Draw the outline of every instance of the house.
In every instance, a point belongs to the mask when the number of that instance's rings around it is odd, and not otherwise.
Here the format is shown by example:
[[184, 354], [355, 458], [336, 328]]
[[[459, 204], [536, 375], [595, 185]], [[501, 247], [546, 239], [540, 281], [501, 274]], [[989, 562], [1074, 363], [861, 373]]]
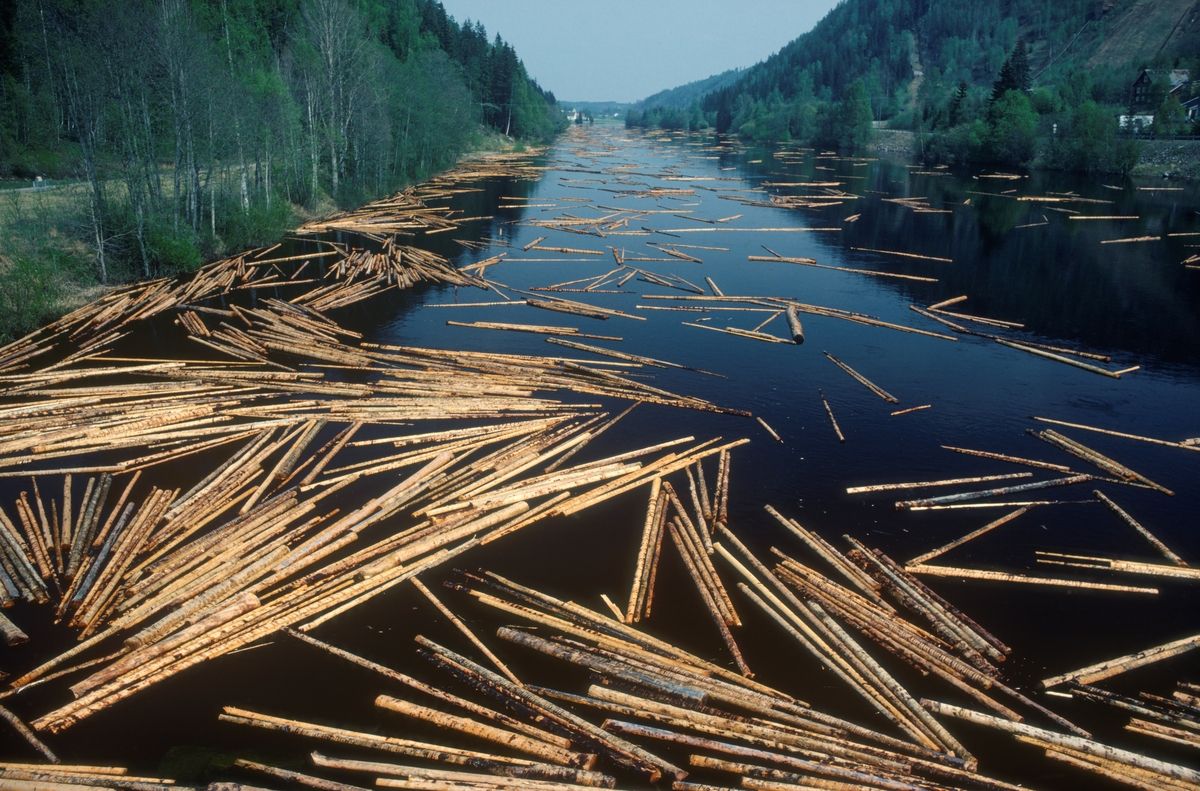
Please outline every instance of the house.
[[1141, 114], [1139, 115], [1123, 115], [1119, 116], [1119, 128], [1123, 131], [1127, 131], [1139, 134], [1149, 129], [1154, 122], [1154, 116], [1150, 114]]
[[1189, 71], [1185, 69], [1163, 70], [1144, 69], [1133, 84], [1131, 103], [1133, 108], [1146, 108], [1150, 102], [1152, 87], [1160, 78], [1166, 77], [1170, 84], [1169, 95], [1177, 95], [1191, 80]]
[[1200, 117], [1200, 96], [1198, 96], [1183, 102], [1183, 106], [1186, 112], [1189, 122], [1195, 123], [1199, 115]]

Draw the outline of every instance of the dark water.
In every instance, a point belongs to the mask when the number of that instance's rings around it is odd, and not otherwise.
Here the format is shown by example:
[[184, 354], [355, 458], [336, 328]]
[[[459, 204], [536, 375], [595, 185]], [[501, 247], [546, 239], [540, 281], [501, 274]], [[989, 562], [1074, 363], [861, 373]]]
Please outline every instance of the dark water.
[[[495, 294], [429, 287], [331, 314], [373, 342], [573, 357], [588, 355], [545, 343], [540, 336], [446, 326], [446, 320], [551, 324], [625, 338], [621, 343], [587, 342], [721, 373], [728, 378], [642, 368], [655, 386], [756, 413], [782, 436], [780, 444], [747, 419], [643, 404], [577, 458], [584, 461], [683, 436], [753, 439], [733, 454], [730, 526], [763, 555], [771, 545], [817, 563], [763, 511], [768, 503], [836, 543], [847, 533], [903, 561], [997, 519], [1005, 508], [899, 513], [891, 505], [910, 493], [849, 496], [846, 486], [1026, 472], [1026, 468], [942, 450], [944, 444], [1040, 459], [1090, 473], [1093, 468], [1025, 434], [1035, 415], [1173, 441], [1200, 436], [1200, 273], [1180, 264], [1200, 248], [1200, 232], [1196, 186], [1037, 173], [1006, 181], [968, 172], [927, 173], [903, 164], [796, 154], [785, 161], [768, 150], [715, 149], [712, 138], [653, 138], [605, 128], [570, 133], [546, 155], [540, 183], [489, 181], [445, 204], [493, 221], [467, 225], [459, 238], [511, 243], [512, 247], [470, 253], [443, 233], [427, 245], [463, 264], [507, 251], [509, 258], [575, 258], [520, 249], [543, 234], [544, 245], [605, 251], [591, 261], [505, 262], [487, 272], [496, 281], [521, 289], [600, 275], [614, 268], [609, 244], [635, 256], [664, 257], [646, 242], [730, 248], [690, 251], [704, 261], [629, 263], [699, 283], [710, 276], [726, 294], [785, 296], [936, 332], [949, 330], [907, 309], [964, 294], [971, 299], [948, 309], [1023, 324], [1023, 329], [971, 328], [1111, 356], [1110, 370], [1142, 366], [1118, 381], [966, 335], [954, 342], [806, 314], [804, 346], [769, 344], [681, 325], [684, 320], [750, 329], [771, 314], [739, 312], [683, 313], [639, 310], [636, 305], [669, 305], [643, 295], [681, 293], [631, 279], [627, 294], [562, 295], [647, 318], [598, 321], [524, 307], [424, 308], [423, 304], [494, 301]], [[216, 722], [221, 705], [393, 735], [455, 744], [451, 736], [373, 708], [374, 695], [407, 691], [279, 635], [266, 645], [189, 670], [48, 740], [67, 762], [125, 764], [138, 773], [162, 772], [184, 780], [215, 779], [233, 757], [258, 757], [301, 769], [308, 749], [346, 756], [355, 751]], [[1036, 549], [1158, 562], [1155, 551], [1101, 505], [1043, 506], [933, 562], [1160, 588], [1154, 596], [928, 578], [929, 584], [1015, 649], [1004, 669], [1008, 683], [1030, 692], [1040, 678], [1200, 632], [1195, 584], [1038, 566]], [[545, 521], [460, 559], [456, 566], [488, 569], [604, 612], [601, 592], [621, 603], [627, 598], [642, 525], [646, 492], [638, 490], [577, 516]], [[1200, 562], [1199, 453], [1054, 426], [1177, 493], [1103, 484], [1101, 488], [1188, 562]], [[446, 683], [413, 654], [417, 633], [469, 654], [474, 651], [415, 591], [405, 585], [318, 629], [317, 636], [412, 675]], [[833, 713], [885, 730], [878, 717], [743, 599], [734, 599], [745, 625], [734, 633], [756, 677]], [[666, 551], [649, 629], [715, 662], [730, 660], [677, 556]], [[983, 773], [1044, 789], [1101, 788], [1098, 781], [976, 727], [951, 722], [950, 730], [979, 757]], [[524, 680], [580, 694], [587, 676], [489, 637], [505, 619], [448, 590], [444, 597]], [[1042, 702], [1110, 743], [1193, 765], [1194, 757], [1122, 731], [1127, 719], [1095, 704], [1035, 695]], [[699, 232], [588, 237], [523, 224], [562, 216], [601, 217], [620, 209], [677, 212], [711, 220], [745, 215], [714, 226], [663, 213], [631, 221], [630, 231], [699, 228]], [[838, 181], [854, 198], [817, 210], [748, 206], [720, 195], [766, 201], [761, 182]], [[1103, 684], [1118, 692], [1170, 695], [1176, 680], [1200, 681], [1200, 653], [1141, 669]], [[29, 607], [10, 611], [36, 638], [29, 646], [0, 653], [4, 670], [32, 667], [71, 643]], [[765, 246], [786, 257], [812, 257], [822, 264], [938, 278], [936, 283], [896, 280], [781, 263], [746, 261]], [[870, 650], [918, 696], [959, 701], [942, 683], [920, 678], [873, 646]], [[30, 719], [66, 701], [63, 687], [51, 684], [6, 702]], [[826, 349], [901, 400], [885, 403], [825, 359]], [[1088, 484], [1004, 498], [1089, 500]], [[0, 731], [0, 758], [26, 760], [25, 745]], [[648, 186], [696, 191], [652, 199], [618, 194]], [[847, 438], [838, 443], [818, 395], [823, 389]], [[854, 247], [950, 258], [950, 263], [856, 251]], [[1105, 203], [1019, 201], [1020, 196], [1080, 197]], [[926, 213], [885, 199], [918, 198], [943, 213]], [[839, 228], [806, 233], [750, 232], [750, 228]], [[1077, 220], [1057, 209], [1136, 220]], [[770, 193], [822, 196], [819, 190], [783, 186]], [[512, 196], [555, 207], [508, 208]], [[1103, 240], [1159, 235], [1159, 241], [1107, 244]], [[893, 410], [927, 404], [931, 409], [894, 417]], [[175, 342], [162, 325], [159, 354]], [[787, 335], [781, 316], [763, 330]], [[687, 754], [661, 750], [683, 764]], [[1037, 481], [1057, 474], [1033, 469]]]

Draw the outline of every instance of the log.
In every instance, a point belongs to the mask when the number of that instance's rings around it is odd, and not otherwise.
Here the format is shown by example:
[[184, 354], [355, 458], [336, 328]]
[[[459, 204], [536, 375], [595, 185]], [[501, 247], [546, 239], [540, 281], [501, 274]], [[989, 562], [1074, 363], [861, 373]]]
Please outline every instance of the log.
[[624, 623], [633, 623], [639, 620], [643, 605], [643, 589], [648, 572], [647, 561], [649, 557], [658, 520], [658, 509], [660, 502], [661, 479], [656, 477], [652, 481], [651, 489], [634, 576], [627, 608], [624, 619]]
[[822, 351], [825, 356], [862, 384], [881, 398], [892, 403], [899, 403], [899, 399], [896, 398], [880, 388], [849, 366], [837, 359], [826, 351]]
[[547, 762], [590, 770], [595, 763], [596, 755], [579, 753], [533, 739], [524, 735], [474, 721], [470, 719], [447, 714], [422, 706], [381, 694], [375, 700], [375, 706], [428, 722], [441, 727], [475, 736], [533, 756]]
[[454, 615], [415, 575], [411, 581], [416, 588], [474, 645], [507, 677], [515, 684], [521, 685], [520, 681], [505, 664], [488, 649], [461, 620]]
[[1102, 662], [1042, 680], [1039, 685], [1047, 689], [1071, 681], [1076, 681], [1082, 684], [1089, 684], [1115, 676], [1130, 670], [1180, 655], [1200, 646], [1200, 635], [1196, 635]]
[[1064, 473], [1072, 473], [1071, 469], [1067, 466], [1054, 464], [1041, 461], [1027, 459], [1000, 454], [943, 445], [942, 448], [956, 452], [986, 458], [1045, 469], [1048, 469]]
[[1146, 770], [1190, 783], [1200, 783], [1200, 772], [1079, 737], [1065, 735], [1021, 723], [1016, 723], [947, 704], [923, 699], [921, 704], [931, 712], [1006, 731], [1013, 734], [1035, 738], [1051, 744], [1076, 750], [1107, 760]]
[[617, 720], [606, 720], [603, 727], [607, 730], [615, 733], [659, 740], [712, 752], [718, 752], [752, 758], [787, 767], [815, 775], [859, 782], [868, 782], [875, 787], [895, 791], [926, 791], [914, 783], [900, 782], [838, 766], [731, 744]]
[[1138, 587], [1085, 582], [1076, 580], [1037, 577], [978, 569], [956, 567], [934, 566], [922, 564], [905, 567], [910, 573], [953, 578], [972, 579], [1074, 588], [1103, 591], [1148, 594], [1155, 595], [1160, 592], [1157, 588]]
[[[1148, 563], [1107, 558], [1074, 555], [1046, 552], [1037, 550], [1038, 563], [1093, 569], [1099, 569], [1151, 576], [1190, 580], [1200, 580], [1200, 569], [1155, 563]], [[1047, 558], [1063, 558], [1063, 561], [1045, 559]]]
[[1200, 445], [1189, 444], [1185, 442], [1174, 442], [1104, 429], [1086, 425], [1056, 420], [1034, 416], [1033, 419], [1037, 421], [1095, 432], [1128, 439], [1171, 447], [1181, 448], [1191, 450], [1200, 450]]
[[905, 564], [906, 568], [923, 565], [928, 561], [970, 541], [1022, 515], [1030, 510], [1033, 506], [1024, 506], [962, 537], [912, 559]]
[[932, 408], [932, 404], [928, 405], [923, 405], [895, 411], [891, 412], [891, 416], [897, 416], [913, 412], [920, 411], [927, 409]]
[[345, 771], [354, 771], [372, 774], [380, 778], [376, 783], [382, 787], [389, 787], [392, 778], [417, 778], [436, 781], [469, 782], [488, 787], [498, 787], [544, 789], [548, 791], [573, 791], [584, 788], [613, 788], [615, 783], [614, 779], [594, 772], [581, 773], [547, 765], [528, 767], [509, 766], [489, 774], [432, 769], [369, 761], [333, 759], [314, 751], [309, 756], [315, 766]]
[[1122, 378], [1121, 374], [1067, 357], [1034, 347], [1000, 338], [993, 338], [997, 343], [1048, 359], [1074, 366], [1088, 371], [1118, 379]]
[[683, 780], [688, 773], [635, 745], [607, 734], [590, 723], [466, 659], [418, 635], [417, 641], [427, 653], [426, 657], [447, 668], [455, 668], [483, 681], [489, 694], [496, 694], [533, 710], [583, 739], [583, 744], [594, 748], [616, 763], [644, 774], [654, 782], [665, 772]]
[[1026, 428], [1027, 433], [1078, 457], [1121, 479], [1140, 483], [1160, 491], [1169, 496], [1175, 496], [1172, 491], [1161, 486], [1128, 468], [1101, 454], [1052, 430], [1048, 429], [1042, 432], [1035, 432]]
[[1118, 505], [1099, 490], [1094, 490], [1094, 494], [1100, 502], [1136, 531], [1165, 557], [1177, 566], [1187, 566], [1188, 564], [1184, 561]]
[[737, 645], [729, 631], [726, 619], [701, 574], [691, 555], [684, 546], [683, 540], [679, 534], [682, 527], [677, 528], [675, 523], [668, 527], [669, 533], [676, 544], [697, 589], [700, 593], [707, 609], [723, 640], [733, 656], [736, 664], [743, 674], [748, 677], [753, 677], [753, 673], [746, 664]]
[[52, 764], [59, 764], [60, 760], [17, 716], [5, 707], [0, 707], [0, 717], [9, 723], [26, 742]]
[[1094, 480], [1095, 476], [1084, 474], [1020, 485], [970, 492], [911, 501], [897, 501], [894, 506], [896, 510], [903, 510], [916, 507], [936, 506], [951, 503], [984, 498], [1040, 489], [1071, 485]]
[[0, 613], [0, 636], [2, 636], [7, 646], [11, 647], [27, 643], [29, 640], [28, 636], [7, 617], [2, 613]]
[[318, 789], [318, 791], [368, 791], [362, 787], [330, 781], [301, 773], [282, 769], [238, 758], [234, 763], [235, 767], [246, 769], [270, 776], [282, 781], [294, 783]]
[[846, 488], [846, 494], [856, 494], [905, 489], [977, 483], [1000, 480], [1032, 477], [1032, 473], [1024, 472], [971, 478], [949, 479], [933, 481], [873, 485]]
[[832, 426], [838, 438], [840, 443], [845, 443], [845, 438], [838, 424], [830, 406], [823, 393], [823, 391], [820, 387], [818, 390], [819, 394]]

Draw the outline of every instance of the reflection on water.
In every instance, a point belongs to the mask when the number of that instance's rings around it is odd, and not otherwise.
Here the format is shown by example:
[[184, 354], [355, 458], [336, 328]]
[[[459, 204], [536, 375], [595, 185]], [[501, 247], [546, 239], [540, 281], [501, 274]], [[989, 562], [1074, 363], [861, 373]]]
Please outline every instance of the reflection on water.
[[[1002, 474], [1026, 469], [944, 450], [947, 444], [1093, 469], [1026, 434], [1034, 415], [1174, 441], [1200, 434], [1200, 272], [1180, 263], [1200, 251], [1197, 187], [1037, 173], [1009, 180], [803, 151], [744, 150], [703, 137], [655, 138], [603, 126], [573, 131], [547, 154], [540, 183], [487, 180], [445, 201], [468, 217], [493, 216], [490, 222], [465, 225], [458, 239], [492, 245], [471, 250], [447, 234], [411, 241], [466, 264], [505, 252], [509, 260], [488, 270], [488, 277], [514, 290], [600, 276], [615, 267], [608, 246], [624, 252], [628, 264], [702, 285], [708, 276], [727, 294], [788, 297], [937, 333], [955, 333], [908, 309], [966, 295], [950, 310], [1024, 326], [968, 325], [974, 330], [1110, 356], [1109, 370], [1142, 366], [1118, 381], [966, 335], [951, 341], [806, 313], [804, 346], [767, 343], [686, 326], [683, 322], [753, 330], [770, 312], [673, 312], [644, 308], [698, 304], [648, 298], [686, 294], [633, 278], [619, 292], [560, 295], [646, 318], [599, 321], [521, 307], [425, 308], [427, 304], [498, 300], [497, 295], [441, 287], [394, 293], [332, 315], [373, 342], [577, 357], [535, 335], [446, 326], [446, 320], [565, 325], [625, 340], [587, 342], [721, 373], [721, 379], [680, 370], [640, 369], [657, 387], [752, 411], [779, 432], [781, 444], [744, 418], [642, 405], [577, 457], [582, 462], [682, 436], [754, 439], [733, 454], [730, 527], [764, 555], [772, 545], [803, 558], [804, 550], [764, 514], [768, 502], [840, 546], [845, 532], [904, 561], [977, 528], [1004, 512], [990, 509], [898, 513], [887, 496], [846, 495], [847, 486]], [[230, 705], [412, 738], [449, 742], [445, 734], [380, 713], [370, 705], [374, 695], [399, 689], [279, 635], [270, 645], [196, 668], [66, 732], [54, 744], [68, 761], [125, 764], [151, 773], [173, 746], [200, 779], [230, 751], [301, 768], [306, 747], [300, 740], [216, 724], [219, 706]], [[1163, 583], [1154, 597], [931, 579], [929, 584], [1015, 649], [1004, 671], [1013, 684], [1030, 691], [1037, 679], [1200, 631], [1200, 614], [1188, 583]], [[638, 547], [645, 496], [640, 490], [573, 517], [550, 520], [462, 557], [462, 567], [481, 567], [602, 611], [601, 592], [620, 602], [627, 595]], [[1036, 549], [1157, 561], [1153, 549], [1100, 505], [1047, 505], [938, 559], [945, 564], [1037, 574]], [[1062, 432], [1177, 492], [1176, 496], [1106, 483], [1101, 488], [1186, 560], [1200, 563], [1198, 453], [1065, 428]], [[446, 683], [414, 657], [412, 637], [419, 633], [461, 651], [470, 647], [411, 590], [400, 588], [319, 629], [320, 637], [433, 683]], [[758, 678], [839, 715], [882, 728], [868, 709], [743, 601], [737, 639]], [[678, 558], [667, 552], [649, 629], [715, 662], [729, 660]], [[1032, 751], [975, 729], [958, 733], [988, 773], [1046, 789], [1084, 787]], [[1083, 702], [1046, 698], [1041, 701], [1112, 742], [1182, 761], [1184, 756], [1123, 734], [1125, 719]], [[587, 675], [489, 639], [506, 663], [534, 683], [582, 693]], [[1113, 681], [1114, 691], [1169, 695], [1175, 680], [1200, 678], [1200, 663], [1187, 655]], [[936, 278], [936, 283], [884, 278], [778, 262], [752, 262], [766, 248], [784, 257], [811, 258], [824, 265]], [[445, 598], [485, 639], [507, 620], [448, 591]], [[542, 221], [601, 218], [629, 223], [599, 235], [549, 228]], [[899, 406], [881, 400], [829, 362], [825, 349], [900, 399]], [[949, 699], [947, 690], [897, 666], [895, 673], [917, 694]], [[66, 642], [49, 629], [28, 650], [50, 656]], [[542, 235], [542, 246], [601, 251], [589, 257], [522, 249]], [[640, 262], [672, 244], [700, 259]], [[1057, 489], [1047, 499], [1090, 500], [1092, 485]], [[816, 206], [786, 209], [766, 206], [772, 195], [807, 199]], [[847, 439], [839, 444], [817, 393], [823, 390]], [[44, 711], [56, 702], [32, 692], [17, 708]], [[1053, 569], [1065, 577], [1131, 583], [1083, 570]], [[832, 186], [762, 187], [763, 182], [818, 182]], [[864, 251], [857, 248], [950, 259], [953, 263]], [[787, 336], [781, 316], [762, 330]], [[928, 403], [932, 408], [896, 417], [890, 412]]]

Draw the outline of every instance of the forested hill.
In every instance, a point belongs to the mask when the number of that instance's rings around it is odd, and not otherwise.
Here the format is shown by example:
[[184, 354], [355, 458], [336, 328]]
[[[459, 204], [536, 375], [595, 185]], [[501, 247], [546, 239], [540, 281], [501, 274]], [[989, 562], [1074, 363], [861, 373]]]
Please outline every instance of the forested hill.
[[273, 240], [292, 223], [293, 206], [317, 212], [364, 202], [447, 166], [480, 140], [485, 127], [517, 139], [544, 139], [566, 126], [554, 97], [530, 78], [513, 47], [474, 24], [453, 20], [437, 0], [0, 0], [0, 180], [29, 182], [36, 178], [69, 183], [43, 199], [13, 194], [0, 218], [0, 320], [25, 310], [36, 323], [40, 299], [7, 296], [59, 291], [60, 280], [113, 282], [180, 271], [221, 253]]
[[776, 94], [787, 100], [811, 91], [817, 99], [838, 99], [853, 80], [863, 79], [876, 117], [887, 118], [911, 106], [917, 87], [925, 80], [938, 85], [990, 85], [1019, 38], [1027, 42], [1034, 85], [1055, 84], [1073, 70], [1087, 69], [1100, 100], [1117, 101], [1120, 93], [1128, 90], [1131, 68], [1148, 65], [1170, 66], [1179, 56], [1194, 56], [1200, 27], [1192, 0], [1006, 0], [980, 3], [975, 0], [843, 0], [814, 28], [745, 73], [734, 85], [708, 94], [702, 103], [705, 111], [729, 110], [738, 97], [762, 101]]
[[735, 84], [744, 70], [740, 69], [733, 69], [671, 89], [661, 91], [646, 98], [637, 104], [641, 107], [673, 107], [681, 110], [686, 108], [693, 102], [708, 94]]

